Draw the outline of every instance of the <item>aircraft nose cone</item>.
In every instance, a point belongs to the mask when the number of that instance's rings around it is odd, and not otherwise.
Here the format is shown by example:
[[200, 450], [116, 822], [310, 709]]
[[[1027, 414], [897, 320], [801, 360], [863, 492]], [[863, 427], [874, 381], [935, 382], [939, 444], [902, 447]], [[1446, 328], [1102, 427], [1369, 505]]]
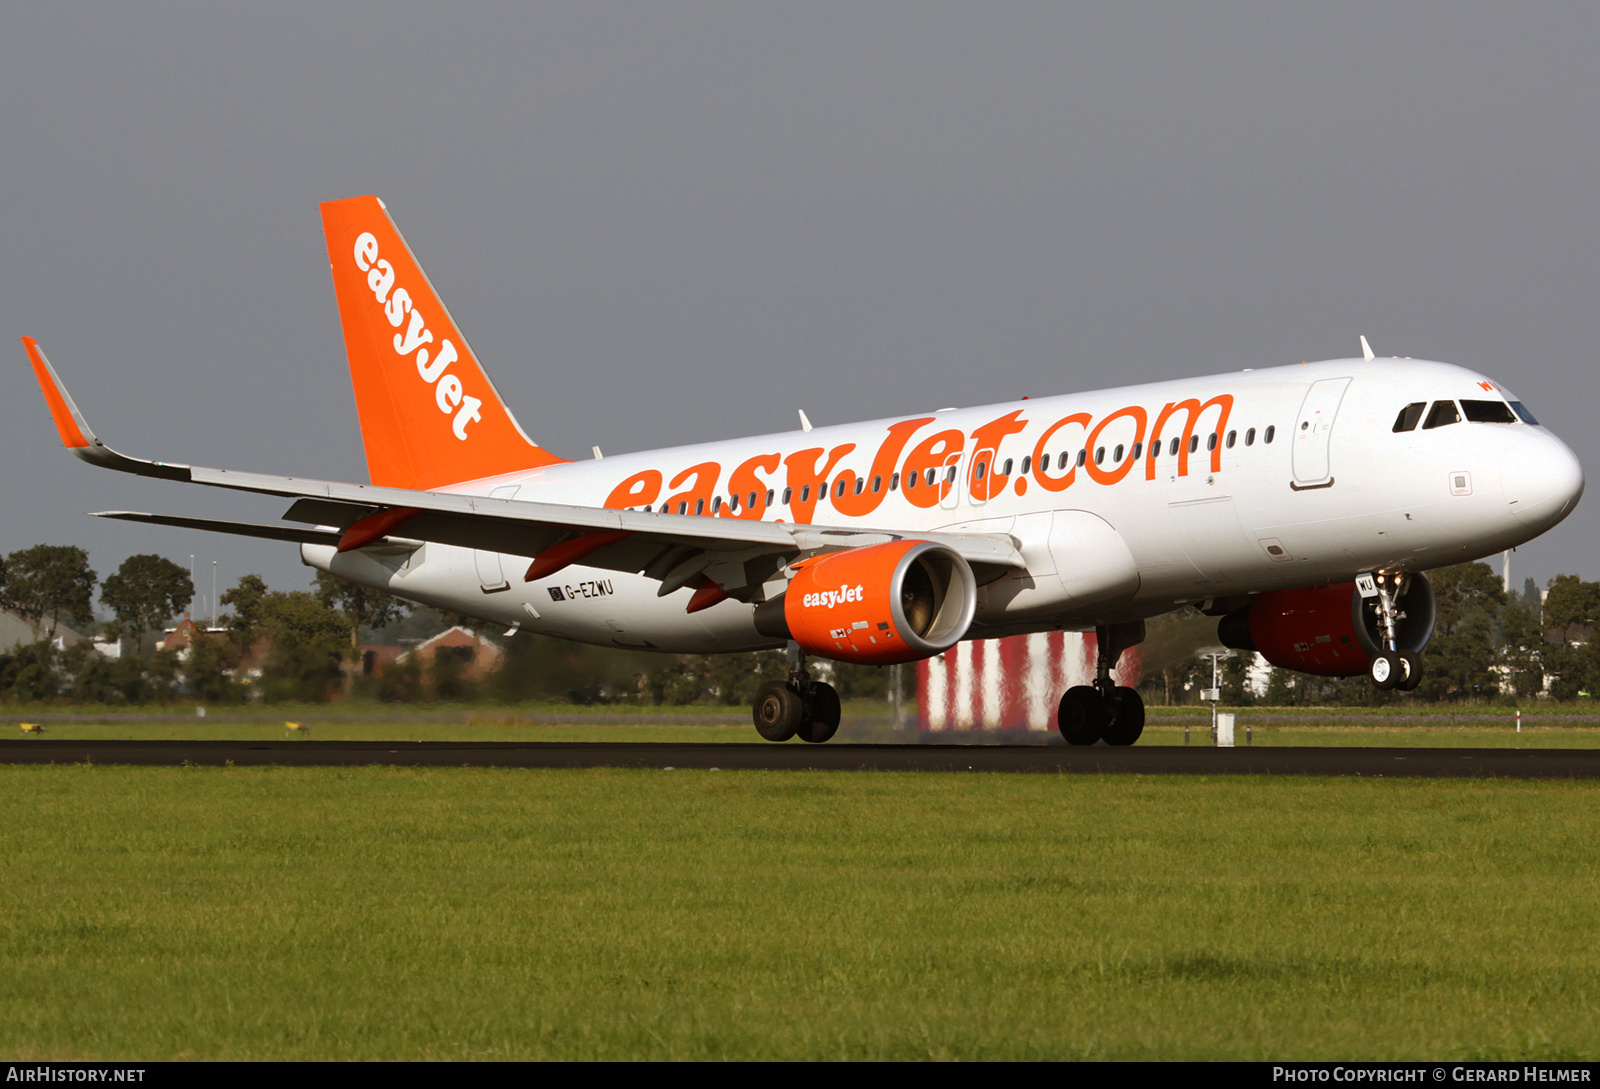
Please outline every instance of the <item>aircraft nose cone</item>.
[[1538, 532], [1542, 532], [1558, 523], [1576, 506], [1585, 486], [1584, 474], [1576, 456], [1564, 443], [1550, 435], [1535, 435], [1522, 440], [1507, 450], [1502, 462], [1502, 482], [1506, 499], [1512, 512], [1519, 521]]

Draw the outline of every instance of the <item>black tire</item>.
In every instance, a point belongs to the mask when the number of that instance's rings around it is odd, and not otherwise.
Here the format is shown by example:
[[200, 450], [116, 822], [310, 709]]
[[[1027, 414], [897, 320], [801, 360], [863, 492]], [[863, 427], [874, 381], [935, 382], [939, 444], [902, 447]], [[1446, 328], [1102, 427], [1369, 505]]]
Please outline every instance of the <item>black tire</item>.
[[1402, 691], [1412, 691], [1418, 687], [1422, 679], [1422, 669], [1419, 655], [1411, 651], [1400, 651], [1399, 656], [1402, 666], [1403, 679], [1395, 686]]
[[1058, 707], [1058, 729], [1069, 744], [1083, 746], [1092, 745], [1101, 738], [1107, 718], [1106, 703], [1097, 690], [1089, 686], [1073, 686], [1063, 696]]
[[808, 743], [822, 743], [828, 741], [837, 731], [841, 718], [840, 702], [835, 688], [823, 682], [810, 682], [807, 686], [805, 701], [807, 714], [803, 715], [804, 720], [797, 730], [797, 736]]
[[1120, 685], [1114, 689], [1107, 700], [1107, 721], [1102, 733], [1103, 738], [1109, 746], [1132, 746], [1141, 735], [1145, 722], [1145, 711], [1142, 699], [1134, 688]]
[[763, 684], [758, 690], [753, 706], [753, 721], [758, 732], [765, 740], [773, 742], [785, 742], [794, 736], [802, 721], [802, 703], [799, 695], [785, 683], [773, 681]]
[[1379, 691], [1392, 689], [1400, 683], [1404, 676], [1404, 668], [1398, 655], [1391, 652], [1383, 652], [1373, 659], [1368, 673]]

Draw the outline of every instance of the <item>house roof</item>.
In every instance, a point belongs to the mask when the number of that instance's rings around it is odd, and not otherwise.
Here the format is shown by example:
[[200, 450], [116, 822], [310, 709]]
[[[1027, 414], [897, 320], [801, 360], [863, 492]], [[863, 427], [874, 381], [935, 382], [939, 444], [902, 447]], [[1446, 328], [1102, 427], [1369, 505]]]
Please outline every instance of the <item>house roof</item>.
[[[0, 610], [0, 651], [10, 651], [21, 645], [32, 644], [35, 640], [34, 628], [29, 622], [11, 611]], [[83, 641], [86, 637], [64, 624], [56, 624], [55, 637], [64, 647]], [[46, 634], [50, 629], [50, 620], [46, 618], [40, 622], [40, 635]]]

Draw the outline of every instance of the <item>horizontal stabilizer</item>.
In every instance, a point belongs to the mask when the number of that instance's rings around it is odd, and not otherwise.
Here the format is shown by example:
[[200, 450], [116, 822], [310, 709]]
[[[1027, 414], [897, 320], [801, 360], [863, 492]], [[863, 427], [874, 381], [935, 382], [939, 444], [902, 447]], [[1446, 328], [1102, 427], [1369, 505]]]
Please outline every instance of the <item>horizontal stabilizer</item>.
[[306, 544], [337, 544], [340, 535], [333, 531], [306, 527], [278, 526], [124, 511], [90, 512], [96, 517], [212, 532]]

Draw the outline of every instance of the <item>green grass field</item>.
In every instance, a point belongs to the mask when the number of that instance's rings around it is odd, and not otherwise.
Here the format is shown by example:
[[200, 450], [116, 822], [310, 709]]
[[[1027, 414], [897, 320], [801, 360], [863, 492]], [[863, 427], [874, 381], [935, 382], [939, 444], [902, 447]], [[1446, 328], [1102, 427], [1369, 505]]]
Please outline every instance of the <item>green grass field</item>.
[[1600, 887], [1594, 831], [1600, 784], [1586, 782], [433, 769], [128, 768], [0, 766], [0, 1052], [13, 1059], [318, 1058], [1594, 1058], [1600, 1051]]
[[[303, 724], [312, 740], [567, 742], [759, 742], [746, 711], [738, 708], [700, 707], [629, 710], [560, 706], [489, 708], [435, 705], [394, 710], [379, 705], [333, 705], [219, 708], [203, 718], [175, 712], [86, 714], [43, 711], [0, 718], [0, 737], [23, 737], [20, 721], [43, 723], [49, 738], [72, 740], [283, 740], [286, 720]], [[1526, 713], [1520, 734], [1513, 713], [1475, 709], [1419, 713], [1361, 709], [1252, 708], [1237, 711], [1237, 743], [1262, 745], [1578, 748], [1600, 747], [1600, 715], [1575, 713], [1570, 709]], [[983, 734], [955, 731], [923, 736], [912, 720], [897, 730], [879, 704], [848, 705], [837, 742], [914, 743], [933, 740], [945, 743], [1062, 744], [1055, 732]], [[1141, 745], [1182, 745], [1187, 724], [1192, 745], [1209, 744], [1209, 712], [1188, 708], [1151, 708]]]

